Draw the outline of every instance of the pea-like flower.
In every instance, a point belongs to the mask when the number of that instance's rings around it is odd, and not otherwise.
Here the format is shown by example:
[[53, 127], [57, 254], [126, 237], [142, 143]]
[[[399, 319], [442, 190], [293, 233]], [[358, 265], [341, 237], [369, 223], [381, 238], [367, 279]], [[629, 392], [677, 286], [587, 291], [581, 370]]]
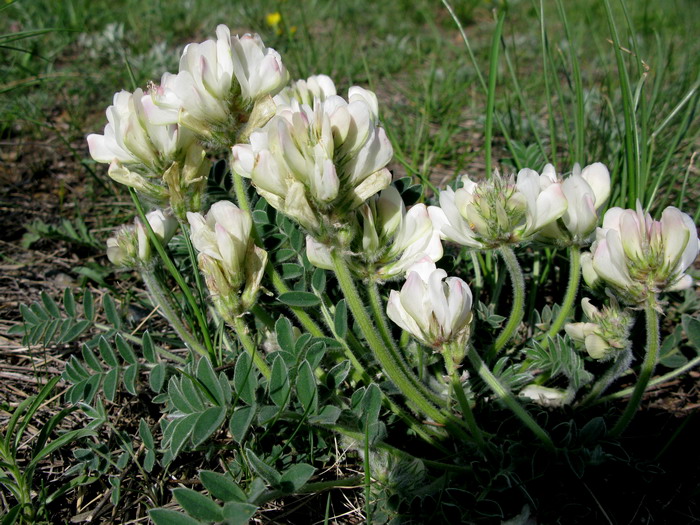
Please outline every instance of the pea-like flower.
[[434, 223], [440, 230], [443, 238], [471, 248], [489, 249], [529, 240], [543, 228], [563, 215], [567, 208], [567, 202], [560, 184], [549, 170], [540, 175], [533, 170], [524, 169], [519, 172], [515, 181], [510, 177], [502, 177], [496, 172], [490, 180], [483, 183], [472, 182], [466, 175], [462, 179], [463, 187], [454, 191], [450, 187], [440, 193], [440, 207], [430, 207], [430, 213]]
[[104, 129], [104, 135], [90, 134], [87, 138], [91, 156], [98, 162], [110, 164], [108, 174], [116, 182], [129, 186], [159, 205], [169, 205], [173, 207], [178, 217], [184, 219], [185, 210], [198, 210], [210, 164], [202, 147], [196, 142], [194, 134], [175, 123], [167, 124], [154, 124], [150, 117], [158, 111], [150, 97], [138, 89], [132, 93], [124, 91], [115, 94], [113, 104], [106, 110], [108, 123]]
[[316, 98], [312, 107], [292, 99], [290, 106], [282, 106], [277, 114], [264, 127], [250, 135], [250, 144], [240, 144], [232, 147], [233, 169], [242, 176], [250, 178], [257, 191], [271, 205], [295, 220], [322, 242], [333, 241], [343, 237], [342, 230], [347, 228], [349, 213], [360, 206], [370, 197], [388, 186], [391, 181], [391, 173], [385, 168], [394, 153], [383, 128], [379, 126], [374, 94], [361, 88], [350, 88], [349, 102], [338, 96], [331, 96], [322, 101]]
[[697, 257], [699, 248], [697, 230], [691, 218], [674, 207], [668, 207], [662, 212], [661, 221], [653, 220], [649, 214], [644, 212], [638, 200], [636, 210], [613, 207], [605, 213], [602, 228], [598, 228], [595, 241], [590, 252], [582, 257], [582, 267], [584, 279], [592, 288], [601, 282], [611, 288], [622, 301], [631, 304], [641, 304], [648, 298], [664, 291], [682, 290], [691, 286], [693, 281], [685, 272]]
[[221, 139], [226, 143], [226, 135], [237, 132], [240, 125], [239, 114], [248, 106], [280, 91], [288, 81], [288, 73], [282, 62], [280, 55], [275, 50], [265, 47], [259, 35], [231, 36], [229, 28], [222, 24], [216, 28], [217, 39], [187, 45], [183, 51], [177, 76], [167, 73], [161, 78], [160, 85], [151, 87], [152, 98], [161, 110], [153, 119], [158, 122], [178, 122], [192, 130], [197, 134], [208, 139]]
[[588, 321], [579, 323], [570, 323], [565, 325], [565, 331], [574, 341], [582, 343], [587, 353], [593, 358], [599, 360], [606, 360], [629, 347], [629, 333], [634, 320], [628, 311], [619, 307], [617, 302], [613, 300], [611, 305], [599, 309], [592, 304], [588, 298], [584, 298], [581, 303], [582, 309]]
[[[434, 227], [424, 204], [416, 204], [407, 210], [399, 192], [394, 186], [390, 186], [379, 194], [372, 197], [356, 211], [356, 218], [361, 222], [357, 230], [363, 232], [352, 240], [347, 258], [351, 270], [361, 278], [370, 278], [376, 280], [388, 280], [404, 274], [411, 267], [426, 256], [435, 263], [444, 255], [439, 233]], [[326, 269], [333, 269], [328, 245], [318, 242], [307, 236], [307, 256], [314, 266]]]
[[437, 349], [449, 343], [456, 343], [464, 347], [470, 333], [469, 325], [472, 318], [472, 295], [469, 286], [462, 280], [456, 277], [448, 277], [445, 271], [436, 267], [434, 262], [426, 258], [417, 264], [409, 271], [407, 279], [400, 292], [392, 290], [387, 305], [387, 314], [390, 319], [425, 345]]
[[[191, 227], [191, 239], [198, 252], [198, 263], [217, 308], [225, 319], [229, 320], [246, 311], [254, 304], [267, 260], [267, 252], [255, 245], [251, 236], [252, 224], [251, 216], [229, 201], [220, 201], [212, 205], [206, 216], [198, 213], [188, 213], [187, 217]], [[237, 294], [243, 288], [240, 298]]]
[[[540, 239], [564, 245], [587, 245], [590, 241], [598, 222], [600, 210], [606, 202], [610, 194], [610, 177], [608, 169], [601, 163], [595, 163], [585, 167], [582, 171], [578, 163], [574, 166], [572, 174], [562, 181], [562, 189], [568, 204], [567, 209], [558, 222], [553, 222], [543, 228], [538, 235]], [[543, 173], [556, 180], [556, 174], [553, 165], [547, 164], [544, 169]]]
[[[133, 225], [121, 226], [113, 236], [107, 240], [107, 256], [114, 265], [125, 267], [134, 267], [150, 263], [152, 259], [152, 250], [145, 227], [137, 216]], [[177, 229], [178, 223], [174, 216], [161, 210], [154, 210], [145, 215], [158, 240], [166, 246]]]
[[326, 75], [314, 75], [305, 80], [298, 80], [283, 89], [272, 98], [277, 107], [292, 106], [293, 99], [300, 104], [305, 104], [311, 107], [314, 103], [314, 99], [318, 99], [322, 102], [328, 98], [337, 95], [336, 87], [332, 79]]

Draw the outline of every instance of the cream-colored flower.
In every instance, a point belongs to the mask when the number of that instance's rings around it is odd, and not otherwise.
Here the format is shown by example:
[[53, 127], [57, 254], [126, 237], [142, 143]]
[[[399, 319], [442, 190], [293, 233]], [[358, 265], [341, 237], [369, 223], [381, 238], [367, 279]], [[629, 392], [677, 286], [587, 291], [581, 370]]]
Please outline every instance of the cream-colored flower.
[[427, 346], [438, 348], [450, 343], [457, 343], [463, 346], [469, 338], [469, 326], [471, 319], [472, 295], [469, 286], [462, 280], [456, 277], [448, 277], [444, 270], [436, 269], [434, 262], [427, 258], [417, 264], [409, 271], [407, 279], [400, 292], [392, 290], [387, 306], [387, 315], [391, 320]]
[[636, 210], [612, 208], [605, 213], [602, 228], [598, 228], [595, 241], [591, 248], [591, 255], [585, 258], [584, 277], [590, 286], [594, 286], [600, 281], [614, 290], [622, 301], [632, 304], [640, 304], [651, 294], [685, 289], [692, 285], [692, 278], [685, 273], [697, 257], [699, 248], [697, 230], [691, 218], [674, 207], [667, 207], [663, 212], [660, 221], [653, 220], [649, 214], [645, 213], [638, 201]]

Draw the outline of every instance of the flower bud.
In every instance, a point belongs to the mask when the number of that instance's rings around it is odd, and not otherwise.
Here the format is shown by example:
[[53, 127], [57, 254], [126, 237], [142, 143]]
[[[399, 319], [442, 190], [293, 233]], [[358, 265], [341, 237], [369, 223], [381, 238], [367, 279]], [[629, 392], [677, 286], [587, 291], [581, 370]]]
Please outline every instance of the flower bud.
[[469, 337], [470, 330], [472, 295], [468, 285], [462, 280], [456, 277], [447, 277], [445, 270], [437, 269], [433, 261], [426, 258], [412, 268], [400, 292], [392, 291], [387, 306], [387, 315], [391, 320], [427, 346], [438, 348], [449, 343], [465, 344]]
[[581, 303], [583, 311], [589, 322], [571, 323], [565, 324], [565, 330], [571, 339], [583, 345], [587, 353], [593, 358], [599, 360], [606, 360], [612, 358], [617, 353], [629, 347], [629, 333], [634, 320], [627, 310], [621, 309], [613, 298], [611, 305], [599, 309], [592, 305], [588, 298], [584, 298]]

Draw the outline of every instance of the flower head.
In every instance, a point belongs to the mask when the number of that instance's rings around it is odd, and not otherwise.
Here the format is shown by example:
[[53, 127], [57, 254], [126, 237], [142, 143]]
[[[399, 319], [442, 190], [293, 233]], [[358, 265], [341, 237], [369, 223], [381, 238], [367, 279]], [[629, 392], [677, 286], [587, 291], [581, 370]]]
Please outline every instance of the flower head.
[[[114, 235], [107, 240], [107, 256], [114, 265], [125, 267], [134, 267], [150, 263], [152, 256], [152, 251], [147, 232], [145, 227], [137, 216], [133, 225], [121, 226]], [[165, 245], [169, 242], [177, 229], [179, 223], [172, 215], [161, 210], [154, 210], [145, 215], [158, 240]]]
[[[255, 245], [251, 236], [252, 220], [249, 214], [228, 201], [220, 201], [212, 205], [206, 216], [196, 213], [188, 213], [187, 217], [191, 227], [191, 239], [198, 252], [198, 263], [204, 275], [210, 292], [218, 309], [228, 319], [245, 311], [253, 305], [259, 288], [267, 258], [267, 253]], [[237, 294], [243, 288], [240, 300]]]
[[294, 219], [317, 238], [323, 241], [337, 239], [340, 231], [347, 227], [349, 213], [360, 206], [370, 197], [388, 186], [392, 176], [386, 167], [394, 152], [384, 130], [379, 126], [374, 94], [360, 88], [350, 89], [348, 101], [334, 94], [323, 100], [314, 97], [313, 107], [292, 99], [289, 106], [279, 106], [277, 114], [264, 127], [250, 135], [250, 144], [240, 144], [233, 147], [233, 169], [242, 176], [249, 177], [259, 193], [271, 205]]
[[465, 344], [470, 334], [469, 326], [471, 319], [472, 295], [469, 286], [462, 280], [456, 277], [447, 277], [445, 270], [437, 269], [433, 261], [427, 258], [419, 262], [409, 271], [407, 279], [400, 292], [392, 290], [387, 306], [387, 315], [391, 320], [427, 346], [438, 348], [449, 343]]
[[668, 207], [662, 212], [661, 221], [653, 220], [649, 214], [644, 212], [638, 200], [636, 210], [612, 208], [605, 213], [602, 228], [598, 228], [590, 253], [582, 258], [583, 276], [589, 286], [595, 286], [600, 282], [610, 287], [622, 301], [631, 304], [640, 304], [650, 296], [665, 291], [681, 290], [691, 286], [692, 278], [685, 273], [697, 257], [699, 249], [697, 231], [691, 217], [674, 207]]
[[230, 143], [229, 135], [235, 135], [241, 125], [240, 113], [250, 105], [277, 93], [288, 82], [288, 74], [277, 51], [265, 47], [259, 35], [231, 36], [229, 28], [220, 24], [216, 30], [217, 39], [186, 45], [180, 60], [179, 72], [175, 75], [168, 73], [162, 76], [160, 85], [151, 87], [152, 99], [161, 110], [154, 113], [154, 121], [171, 123], [178, 122], [206, 139], [217, 139]]
[[541, 175], [531, 169], [523, 169], [518, 173], [516, 181], [509, 177], [502, 177], [496, 171], [491, 180], [479, 184], [472, 181], [465, 175], [462, 179], [463, 187], [455, 191], [450, 188], [440, 192], [440, 207], [431, 207], [430, 214], [435, 224], [440, 230], [443, 238], [469, 247], [487, 249], [528, 240], [543, 228], [563, 215], [568, 206], [560, 184], [547, 171]]

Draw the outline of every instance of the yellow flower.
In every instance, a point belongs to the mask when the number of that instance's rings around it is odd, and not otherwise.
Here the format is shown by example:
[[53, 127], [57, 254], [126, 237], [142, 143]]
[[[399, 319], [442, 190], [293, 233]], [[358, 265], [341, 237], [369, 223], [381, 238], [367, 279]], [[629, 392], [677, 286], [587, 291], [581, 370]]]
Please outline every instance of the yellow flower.
[[274, 29], [276, 34], [281, 35], [283, 31], [281, 27], [282, 17], [279, 12], [274, 12], [272, 13], [268, 13], [265, 18], [267, 24]]

